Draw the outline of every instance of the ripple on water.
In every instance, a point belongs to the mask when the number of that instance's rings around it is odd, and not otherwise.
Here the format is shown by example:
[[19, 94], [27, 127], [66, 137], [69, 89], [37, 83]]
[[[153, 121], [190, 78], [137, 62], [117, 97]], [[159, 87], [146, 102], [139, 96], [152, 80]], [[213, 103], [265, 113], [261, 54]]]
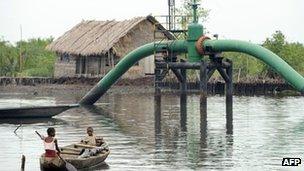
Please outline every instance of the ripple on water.
[[[111, 150], [111, 154], [106, 161], [109, 166], [108, 170], [285, 170], [281, 166], [282, 157], [298, 157], [303, 158], [304, 121], [303, 102], [303, 97], [280, 98], [258, 97], [234, 97], [234, 113], [233, 134], [226, 133], [225, 106], [225, 98], [220, 96], [213, 96], [208, 98], [208, 110], [207, 123], [200, 124], [199, 101], [199, 95], [190, 95], [187, 99], [187, 115], [181, 120], [179, 96], [167, 94], [162, 96], [161, 114], [157, 113], [157, 109], [154, 105], [154, 100], [151, 94], [145, 95], [137, 94], [122, 95], [111, 95], [102, 99], [100, 107], [78, 108], [66, 111], [53, 119], [29, 123], [24, 123], [22, 127], [18, 129], [16, 136], [13, 132], [20, 123], [10, 123], [0, 122], [0, 144], [2, 148], [0, 158], [1, 170], [19, 170], [21, 155], [25, 154], [27, 158], [26, 165], [27, 170], [39, 170], [38, 158], [43, 151], [42, 143], [34, 132], [36, 130], [44, 134], [47, 127], [51, 126], [55, 127], [60, 145], [67, 145], [79, 140], [85, 136], [87, 127], [92, 126], [96, 134], [102, 135], [109, 145]], [[56, 94], [55, 97], [36, 97], [32, 99], [23, 98], [17, 102], [25, 104], [36, 103], [56, 103]], [[13, 94], [0, 101], [0, 107], [15, 104], [20, 94]], [[72, 103], [70, 96], [66, 101], [61, 96], [59, 102]]]

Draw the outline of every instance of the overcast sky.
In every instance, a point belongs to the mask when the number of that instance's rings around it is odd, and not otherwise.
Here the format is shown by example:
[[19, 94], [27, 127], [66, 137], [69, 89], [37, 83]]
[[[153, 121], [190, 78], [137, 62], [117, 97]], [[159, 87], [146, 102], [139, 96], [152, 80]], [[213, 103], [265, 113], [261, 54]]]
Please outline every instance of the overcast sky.
[[[158, 15], [163, 14], [167, 14], [167, 0], [0, 0], [0, 35], [3, 39], [15, 42], [20, 39], [20, 24], [22, 27], [23, 39], [52, 36], [56, 38], [78, 23], [82, 20], [104, 20], [117, 19], [115, 20], [129, 19], [136, 16], [145, 16], [149, 14]], [[265, 38], [270, 36], [277, 30], [281, 30], [286, 36], [289, 41], [299, 42], [304, 43], [304, 0], [204, 0], [201, 5], [211, 10], [209, 20], [204, 25], [212, 35], [216, 33], [223, 39], [238, 39], [261, 43]], [[177, 3], [182, 0], [176, 0]]]

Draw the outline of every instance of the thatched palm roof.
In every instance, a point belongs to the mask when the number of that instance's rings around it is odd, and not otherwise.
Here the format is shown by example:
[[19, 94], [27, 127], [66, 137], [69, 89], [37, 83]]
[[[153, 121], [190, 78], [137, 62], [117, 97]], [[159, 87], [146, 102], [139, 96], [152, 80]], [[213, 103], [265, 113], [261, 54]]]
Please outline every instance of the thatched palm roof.
[[[130, 30], [142, 21], [147, 20], [154, 24], [158, 23], [153, 16], [148, 16], [146, 17], [140, 17], [134, 18], [130, 20], [118, 21], [113, 20], [109, 21], [83, 21], [77, 25], [60, 37], [51, 43], [47, 48], [52, 51], [59, 53], [64, 53], [69, 54], [86, 56], [104, 54], [108, 51], [118, 42], [120, 38], [124, 37]], [[165, 30], [162, 26], [158, 24], [158, 29]], [[171, 34], [167, 33], [166, 37], [171, 37], [172, 40]]]

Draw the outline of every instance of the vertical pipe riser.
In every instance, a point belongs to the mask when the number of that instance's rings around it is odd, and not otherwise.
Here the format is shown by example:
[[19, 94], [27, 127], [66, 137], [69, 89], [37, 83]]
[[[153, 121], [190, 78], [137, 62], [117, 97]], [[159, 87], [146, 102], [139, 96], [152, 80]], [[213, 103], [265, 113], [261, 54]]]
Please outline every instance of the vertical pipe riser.
[[199, 24], [193, 23], [192, 23], [188, 25], [188, 36], [187, 40], [188, 58], [188, 62], [201, 62], [199, 61], [203, 58], [202, 57], [197, 51], [195, 45], [196, 41], [203, 35], [203, 26]]

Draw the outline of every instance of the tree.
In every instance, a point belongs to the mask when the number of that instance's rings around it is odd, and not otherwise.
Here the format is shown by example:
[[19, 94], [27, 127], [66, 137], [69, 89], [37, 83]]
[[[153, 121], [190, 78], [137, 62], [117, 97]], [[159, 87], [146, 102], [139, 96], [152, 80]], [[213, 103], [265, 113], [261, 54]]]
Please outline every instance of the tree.
[[[287, 42], [285, 35], [280, 31], [276, 31], [272, 36], [272, 37], [268, 38], [263, 42], [263, 46], [276, 54], [289, 64], [292, 67], [297, 71], [303, 74], [304, 74], [304, 47], [302, 43]], [[273, 71], [269, 66], [264, 65], [263, 69], [267, 76], [271, 78], [279, 78], [279, 75]]]
[[[289, 64], [290, 66], [303, 75], [304, 73], [304, 47], [302, 43], [287, 42], [284, 34], [280, 31], [276, 31], [272, 36], [268, 38], [263, 42], [263, 46], [276, 54]], [[233, 73], [237, 74], [235, 78], [250, 78], [248, 77], [263, 78], [267, 77], [270, 78], [281, 79], [281, 77], [269, 67], [269, 66], [262, 62], [245, 54], [235, 53], [223, 53], [223, 56], [230, 58], [233, 62], [235, 72]]]
[[[262, 46], [268, 49], [279, 56], [284, 58], [282, 54], [286, 45], [287, 44], [286, 39], [284, 35], [281, 31], [276, 31], [273, 35], [272, 33], [272, 37], [268, 38], [263, 42]], [[279, 75], [274, 71], [267, 65], [264, 64], [263, 66], [263, 70], [266, 74], [267, 77], [274, 78], [279, 78]]]
[[[52, 41], [53, 38], [43, 39], [37, 38], [39, 39], [31, 39], [27, 41], [20, 41], [16, 43], [16, 46], [14, 46], [8, 42], [0, 39], [0, 76], [7, 76], [11, 77], [16, 76], [36, 76], [49, 77], [53, 75], [56, 56], [53, 52], [48, 51], [44, 48]], [[19, 65], [20, 53], [22, 60], [22, 71], [19, 70]]]
[[280, 52], [280, 56], [291, 66], [297, 71], [300, 72], [303, 76], [304, 72], [304, 48], [303, 44], [299, 43], [291, 43], [287, 42], [283, 48], [284, 49]]
[[[183, 29], [186, 29], [186, 26], [193, 21], [193, 14], [192, 5], [194, 1], [192, 0], [182, 0], [181, 6], [177, 8], [176, 9], [176, 13], [177, 15], [186, 16], [179, 20], [177, 21], [182, 25]], [[208, 10], [202, 7], [203, 6], [198, 6], [197, 10], [197, 14], [198, 20], [199, 22], [203, 22], [207, 20], [209, 13], [210, 10]], [[196, 0], [196, 3], [201, 4], [201, 1], [203, 0]]]
[[258, 79], [261, 77], [261, 73], [263, 72], [262, 68], [263, 64], [261, 61], [251, 56], [244, 53], [234, 52], [226, 52], [222, 54], [224, 58], [225, 57], [228, 58], [233, 61], [234, 75], [234, 80], [238, 82], [238, 81], [242, 81], [254, 78]]
[[276, 31], [272, 36], [271, 38], [265, 38], [267, 39], [263, 42], [263, 46], [268, 49], [275, 53], [275, 54], [280, 55], [283, 49], [287, 42], [286, 41], [285, 35], [280, 31]]
[[14, 76], [16, 73], [18, 66], [18, 53], [17, 49], [8, 42], [3, 40], [0, 40], [0, 76]]
[[52, 52], [48, 51], [45, 49], [48, 44], [52, 42], [52, 38], [43, 39], [39, 38], [37, 39], [31, 39], [27, 41], [17, 42], [17, 46], [16, 48], [22, 47], [22, 52], [21, 52], [23, 60], [23, 71], [19, 74], [26, 76], [39, 76], [46, 77], [51, 76], [53, 75], [54, 65], [56, 57], [56, 55]]

